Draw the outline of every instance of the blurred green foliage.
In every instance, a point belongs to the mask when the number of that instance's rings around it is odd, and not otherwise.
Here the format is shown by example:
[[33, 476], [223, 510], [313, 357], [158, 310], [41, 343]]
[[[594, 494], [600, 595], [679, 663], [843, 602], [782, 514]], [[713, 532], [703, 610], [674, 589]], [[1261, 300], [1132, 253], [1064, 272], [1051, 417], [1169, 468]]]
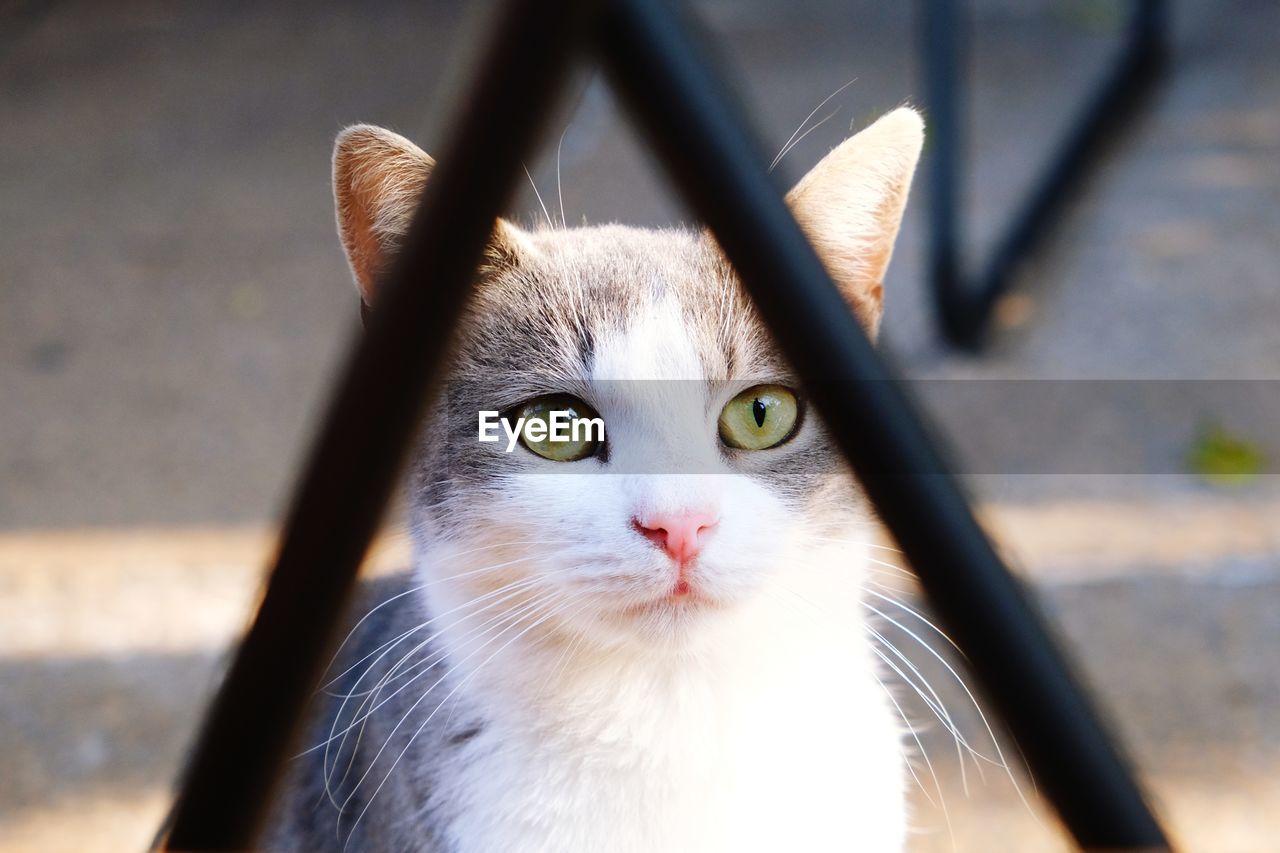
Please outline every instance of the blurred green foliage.
[[1265, 471], [1267, 457], [1256, 443], [1234, 434], [1219, 424], [1211, 424], [1202, 428], [1193, 441], [1187, 456], [1187, 466], [1191, 472], [1216, 485], [1242, 485], [1252, 481]]

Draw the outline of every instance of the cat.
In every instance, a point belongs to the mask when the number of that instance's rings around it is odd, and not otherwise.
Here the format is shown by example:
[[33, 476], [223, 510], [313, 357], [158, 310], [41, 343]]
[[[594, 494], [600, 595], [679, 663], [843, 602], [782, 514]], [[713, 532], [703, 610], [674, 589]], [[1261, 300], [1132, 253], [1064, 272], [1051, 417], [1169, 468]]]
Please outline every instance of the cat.
[[[414, 569], [375, 583], [319, 697], [315, 720], [278, 802], [264, 845], [281, 850], [591, 851], [901, 850], [906, 829], [905, 732], [874, 662], [861, 601], [872, 513], [714, 240], [705, 231], [622, 227], [527, 228], [498, 219], [451, 357], [446, 390], [427, 415], [408, 478]], [[862, 325], [875, 336], [883, 309], [883, 281], [924, 137], [920, 116], [903, 106], [832, 149], [787, 195], [787, 202]], [[377, 312], [376, 284], [404, 234], [434, 161], [407, 139], [378, 127], [358, 124], [338, 135], [333, 163], [338, 230], [364, 304]], [[602, 420], [603, 436], [554, 443], [525, 435], [517, 447], [477, 440], [478, 412], [537, 418], [552, 408]]]

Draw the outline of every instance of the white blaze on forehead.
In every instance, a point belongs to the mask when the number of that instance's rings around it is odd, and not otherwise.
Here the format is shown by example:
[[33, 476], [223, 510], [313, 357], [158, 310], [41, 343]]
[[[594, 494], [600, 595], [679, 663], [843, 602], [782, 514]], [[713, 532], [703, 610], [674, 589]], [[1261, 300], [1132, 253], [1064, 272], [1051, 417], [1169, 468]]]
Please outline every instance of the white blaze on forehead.
[[597, 341], [591, 372], [592, 380], [706, 380], [706, 373], [693, 339], [697, 332], [687, 320], [678, 299], [669, 296], [648, 305], [644, 313], [635, 315], [622, 331], [603, 335]]
[[651, 302], [643, 313], [637, 313], [621, 331], [598, 337], [591, 373], [599, 409], [606, 419], [613, 463], [621, 470], [649, 473], [714, 470], [719, 464], [714, 427], [708, 419], [708, 385], [692, 327], [676, 298], [667, 297]]

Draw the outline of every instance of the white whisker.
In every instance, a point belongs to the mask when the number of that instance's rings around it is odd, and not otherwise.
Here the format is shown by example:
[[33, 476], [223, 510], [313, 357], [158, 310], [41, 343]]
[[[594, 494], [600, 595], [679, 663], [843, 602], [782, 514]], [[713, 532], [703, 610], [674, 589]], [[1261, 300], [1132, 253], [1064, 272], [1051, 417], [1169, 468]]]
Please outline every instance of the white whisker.
[[[872, 646], [873, 653], [916, 693], [943, 726], [952, 736], [955, 743], [963, 790], [968, 797], [969, 791], [964, 750], [974, 751], [959, 732], [941, 698], [915, 666], [891, 643], [881, 634], [868, 627], [872, 636], [889, 649], [918, 677], [919, 683], [908, 675], [879, 649]], [[925, 695], [924, 690], [928, 691], [930, 696]], [[978, 765], [980, 774], [982, 765]]]
[[804, 119], [784, 144], [770, 165], [768, 171], [772, 171], [780, 161], [796, 140], [797, 137], [816, 113], [820, 111], [825, 105], [855, 82], [856, 76], [845, 83], [821, 101]]
[[[520, 638], [577, 602], [579, 595], [568, 599], [530, 624], [500, 647], [487, 658], [456, 686], [436, 706], [414, 733], [400, 752], [352, 825], [348, 835], [348, 845], [361, 820], [414, 741], [446, 701], [465, 685], [486, 664]], [[424, 693], [406, 713], [392, 730], [383, 746], [370, 762], [370, 770], [375, 764], [406, 717], [428, 696], [434, 688], [448, 677], [459, 666], [500, 637], [514, 626], [509, 626], [500, 633], [486, 642], [453, 667]], [[357, 790], [368, 774], [368, 770], [357, 784]]]
[[[325, 749], [323, 761], [326, 783], [326, 792], [334, 799], [330, 789], [330, 783], [337, 767], [336, 762], [330, 770], [330, 746], [335, 739], [341, 737], [335, 756], [335, 762], [345, 748], [351, 729], [359, 727], [343, 777], [338, 782], [339, 787], [345, 781], [354, 761], [369, 717], [437, 663], [445, 657], [445, 651], [439, 650], [401, 673], [397, 674], [408, 659], [444, 633], [443, 628], [416, 645], [382, 676], [371, 690], [361, 694], [354, 691], [388, 650], [371, 663], [353, 685], [353, 690], [345, 699], [335, 715], [328, 739], [303, 753], [314, 751], [323, 745]], [[476, 616], [520, 594], [533, 585], [536, 579], [526, 579], [495, 591], [499, 592], [517, 587], [507, 595], [470, 614], [468, 618]], [[340, 732], [336, 731], [348, 700], [358, 695], [368, 695], [366, 699], [359, 704], [353, 713], [353, 720]], [[415, 670], [419, 671], [409, 682], [382, 701], [378, 701], [382, 690], [394, 679], [411, 675]], [[464, 633], [461, 639], [466, 639], [485, 630], [496, 621], [500, 621], [506, 615], [501, 613], [483, 624]], [[402, 635], [402, 638], [426, 625], [433, 619]], [[462, 608], [454, 608], [450, 613]]]
[[923, 744], [900, 705], [880, 678], [872, 671], [872, 676], [879, 685], [882, 691], [902, 719], [907, 732], [911, 736], [918, 748], [933, 781], [938, 797], [937, 801], [933, 800], [909, 761], [905, 762], [908, 770], [919, 787], [922, 793], [930, 803], [941, 810], [954, 846], [954, 837], [942, 787], [931, 761]]
[[945, 640], [959, 653], [964, 656], [963, 650], [944, 632], [930, 620], [918, 611], [901, 601], [891, 596], [883, 594], [874, 590], [868, 589], [866, 591], [872, 595], [907, 612], [936, 633]]
[[[418, 678], [430, 671], [432, 667], [441, 662], [447, 657], [447, 653], [442, 650], [433, 654], [420, 673], [368, 712], [359, 720], [353, 723], [344, 730], [348, 732], [358, 724], [360, 727], [347, 767], [337, 786], [344, 784], [354, 764], [357, 748], [362, 739], [364, 729], [367, 719], [383, 705], [405, 689]], [[512, 612], [499, 614], [496, 618], [491, 619], [484, 625], [464, 635], [466, 639], [476, 636], [481, 636], [492, 627], [507, 621], [515, 623], [523, 613], [530, 609], [531, 605]], [[381, 748], [349, 795], [340, 803], [334, 802], [339, 814], [339, 821], [346, 810], [347, 805], [371, 770], [373, 765], [382, 752]], [[418, 703], [415, 703], [388, 736], [388, 742], [403, 721]], [[347, 738], [344, 733], [343, 743], [339, 745], [339, 755]], [[452, 667], [440, 680], [446, 678], [453, 671]], [[431, 691], [438, 682], [428, 687], [427, 692]], [[329, 772], [329, 779], [336, 770], [336, 764], [334, 770]], [[385, 749], [386, 742], [382, 748]]]
[[558, 141], [556, 152], [556, 182], [560, 211], [562, 228], [567, 228], [567, 223], [565, 215], [563, 195], [561, 181], [561, 151], [564, 140], [569, 130], [567, 125]]
[[873, 606], [864, 602], [864, 606], [912, 638], [944, 666], [962, 688], [974, 707], [991, 741], [996, 753], [998, 760], [995, 764], [1003, 769], [1013, 786], [1018, 797], [1029, 812], [1034, 813], [1025, 797], [1017, 780], [1014, 776], [992, 727], [975, 696], [965, 681], [948, 661], [915, 632]]
[[[387, 678], [396, 673], [406, 660], [446, 632], [448, 628], [443, 628], [422, 641], [421, 641], [412, 649], [404, 655], [388, 674], [382, 677]], [[536, 586], [536, 581], [541, 579], [535, 578], [520, 582], [521, 587], [499, 601], [492, 602], [485, 607], [470, 616], [475, 616], [488, 610], [523, 592], [527, 589]], [[408, 683], [395, 691], [371, 710], [359, 720], [355, 721], [343, 731], [348, 731], [361, 721], [384, 705], [408, 686]], [[472, 629], [468, 632], [463, 634], [460, 639], [466, 637], [468, 633], [483, 629], [487, 624], [491, 624], [493, 620], [504, 618], [509, 614], [505, 613], [501, 613], [494, 617], [490, 617], [489, 623]], [[318, 749], [333, 740], [336, 735], [333, 735], [329, 740], [312, 747], [299, 755], [305, 755]], [[428, 665], [429, 661], [421, 661], [411, 666], [410, 669], [419, 669]], [[353, 686], [358, 686], [359, 682], [364, 676], [362, 675]], [[408, 681], [410, 683], [419, 676], [415, 676]], [[372, 666], [366, 669], [366, 675], [372, 668]], [[339, 716], [343, 709], [339, 708]], [[338, 736], [343, 732], [337, 732]]]
[[554, 230], [555, 225], [541, 196], [540, 192], [527, 167], [522, 164], [522, 166], [534, 191], [538, 202], [541, 207], [549, 227]]
[[[498, 594], [512, 585], [511, 584], [500, 587], [450, 610], [432, 617], [414, 628], [409, 629], [398, 637], [379, 646], [351, 665], [332, 679], [321, 685], [321, 690], [330, 687], [370, 657], [376, 654], [385, 647], [396, 645], [407, 636], [458, 610], [465, 608]], [[532, 557], [524, 557], [469, 572], [419, 585], [395, 597], [398, 598], [410, 592], [416, 592], [449, 580], [486, 573], [532, 559]]]
[[778, 153], [768, 170], [770, 172], [780, 163], [791, 150], [813, 132], [818, 129], [832, 118], [839, 113], [840, 109], [839, 107], [828, 114], [793, 140]]

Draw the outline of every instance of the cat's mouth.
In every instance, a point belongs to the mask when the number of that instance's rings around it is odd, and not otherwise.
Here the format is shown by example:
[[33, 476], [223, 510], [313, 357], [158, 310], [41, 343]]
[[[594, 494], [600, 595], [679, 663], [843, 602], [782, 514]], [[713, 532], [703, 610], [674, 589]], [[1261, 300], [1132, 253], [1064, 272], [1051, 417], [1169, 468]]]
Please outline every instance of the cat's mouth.
[[699, 590], [684, 580], [673, 586], [665, 595], [625, 607], [623, 611], [627, 616], [638, 616], [665, 615], [719, 609], [723, 603]]

